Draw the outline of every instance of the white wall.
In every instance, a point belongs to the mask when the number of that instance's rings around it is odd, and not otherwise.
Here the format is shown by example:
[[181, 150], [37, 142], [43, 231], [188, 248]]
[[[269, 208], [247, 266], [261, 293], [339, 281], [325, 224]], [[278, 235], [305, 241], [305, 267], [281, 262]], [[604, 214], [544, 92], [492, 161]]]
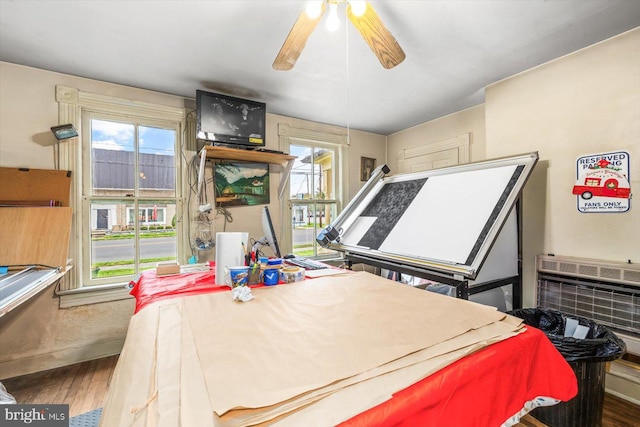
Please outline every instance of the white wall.
[[50, 127], [58, 124], [58, 105], [55, 101], [55, 85], [74, 87], [82, 91], [95, 93], [175, 107], [187, 107], [194, 108], [196, 102], [179, 97], [93, 80], [21, 66], [0, 61], [0, 167], [24, 167], [48, 169], [54, 169], [54, 154], [53, 147], [56, 140], [51, 132]]
[[526, 305], [535, 305], [535, 255], [543, 253], [639, 263], [640, 259], [640, 210], [636, 201], [632, 201], [631, 210], [625, 213], [579, 213], [576, 208], [576, 196], [570, 194], [575, 181], [576, 159], [583, 155], [627, 150], [631, 159], [631, 191], [640, 192], [640, 32], [639, 28], [499, 82], [487, 87], [485, 108], [487, 143], [487, 157], [491, 158], [533, 151], [539, 151], [540, 161], [524, 192], [523, 203], [523, 270], [525, 284], [524, 295]]

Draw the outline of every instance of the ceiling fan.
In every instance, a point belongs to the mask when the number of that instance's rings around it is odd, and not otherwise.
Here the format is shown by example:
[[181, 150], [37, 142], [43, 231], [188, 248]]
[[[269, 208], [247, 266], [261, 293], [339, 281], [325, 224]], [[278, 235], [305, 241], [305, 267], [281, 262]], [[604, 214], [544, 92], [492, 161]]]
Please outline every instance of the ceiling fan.
[[[405, 54], [396, 40], [382, 22], [369, 2], [360, 0], [347, 0], [347, 16], [351, 22], [361, 34], [384, 68], [389, 69], [395, 67], [405, 59]], [[327, 19], [327, 26], [329, 30], [335, 30], [339, 24], [337, 12], [338, 3], [346, 0], [323, 0], [310, 2], [306, 9], [301, 12], [286, 39], [273, 64], [273, 69], [286, 71], [292, 69], [306, 44], [308, 38], [322, 17], [327, 3], [329, 6], [329, 15]]]

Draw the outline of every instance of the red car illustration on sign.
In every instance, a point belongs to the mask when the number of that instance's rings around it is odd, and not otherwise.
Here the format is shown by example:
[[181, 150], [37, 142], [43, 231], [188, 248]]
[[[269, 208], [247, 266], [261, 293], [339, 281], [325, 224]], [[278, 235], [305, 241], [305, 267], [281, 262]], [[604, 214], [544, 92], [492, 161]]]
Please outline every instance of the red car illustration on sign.
[[621, 198], [630, 199], [630, 185], [625, 175], [610, 169], [603, 168], [590, 170], [583, 174], [573, 188], [572, 194], [579, 195], [583, 199], [588, 200], [595, 196]]

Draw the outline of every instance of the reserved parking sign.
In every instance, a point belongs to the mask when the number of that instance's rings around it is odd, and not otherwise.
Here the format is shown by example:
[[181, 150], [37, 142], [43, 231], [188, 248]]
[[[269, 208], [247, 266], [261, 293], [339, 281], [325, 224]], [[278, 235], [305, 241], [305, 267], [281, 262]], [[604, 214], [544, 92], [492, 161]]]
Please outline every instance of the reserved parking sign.
[[577, 195], [577, 208], [580, 213], [616, 213], [625, 212], [630, 209], [630, 203], [631, 193], [629, 176], [630, 170], [629, 153], [622, 151], [590, 155], [579, 157], [576, 164], [577, 168], [576, 172], [577, 180], [573, 187], [572, 194]]

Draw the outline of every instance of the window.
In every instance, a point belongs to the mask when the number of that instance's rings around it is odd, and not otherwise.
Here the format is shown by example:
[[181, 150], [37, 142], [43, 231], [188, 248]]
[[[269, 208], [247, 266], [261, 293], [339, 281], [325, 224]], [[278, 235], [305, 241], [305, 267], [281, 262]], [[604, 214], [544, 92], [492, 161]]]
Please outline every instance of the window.
[[[156, 256], [147, 253], [162, 240], [149, 240], [144, 234], [164, 232], [168, 241], [173, 240], [176, 247], [169, 250], [180, 258], [188, 246], [185, 221], [174, 220], [176, 212], [181, 212], [182, 194], [187, 190], [181, 176], [182, 159], [195, 153], [195, 121], [184, 107], [152, 103], [81, 91], [76, 88], [57, 85], [55, 95], [58, 106], [58, 124], [72, 123], [79, 131], [79, 137], [68, 140], [57, 148], [58, 168], [72, 172], [70, 205], [74, 212], [69, 250], [73, 268], [59, 281], [57, 293], [60, 297], [60, 307], [71, 307], [77, 305], [115, 300], [129, 297], [128, 292], [121, 284], [136, 276], [130, 273], [147, 267], [143, 261]], [[150, 168], [146, 161], [160, 160], [147, 157], [154, 149], [167, 150], [169, 146], [156, 146], [157, 140], [171, 136], [171, 151], [164, 152], [164, 160], [169, 160], [173, 151], [173, 160]], [[109, 138], [92, 135], [92, 125], [97, 131], [100, 124], [115, 125], [123, 132]], [[110, 246], [110, 259], [116, 254], [119, 262], [132, 260], [130, 265], [108, 265], [109, 261], [99, 260], [101, 249], [97, 246]], [[134, 237], [117, 242], [116, 234], [128, 229]], [[141, 211], [152, 221], [142, 222], [131, 213]], [[166, 185], [152, 186], [148, 183], [173, 181], [173, 187]], [[167, 97], [168, 104], [176, 103], [175, 99]], [[108, 269], [113, 276], [103, 277]], [[126, 144], [117, 138], [126, 137]], [[178, 157], [178, 146], [183, 152]], [[126, 156], [136, 159], [132, 163]], [[157, 212], [153, 223], [154, 208]], [[157, 230], [168, 227], [173, 230]], [[149, 175], [155, 173], [162, 176]]]
[[[156, 204], [151, 208], [142, 208], [138, 209], [138, 218], [141, 224], [146, 225], [166, 225], [166, 220], [165, 222], [166, 214], [166, 207], [162, 207], [158, 208]], [[135, 225], [135, 220], [134, 209], [130, 207], [127, 211], [127, 218], [126, 220], [128, 225]]]
[[141, 271], [154, 268], [158, 261], [177, 261], [177, 237], [175, 220], [177, 208], [177, 171], [178, 124], [144, 119], [134, 120], [129, 116], [125, 117], [88, 112], [83, 115], [84, 138], [88, 142], [83, 154], [83, 210], [86, 220], [83, 235], [84, 283], [97, 284], [120, 282], [128, 280]]
[[335, 251], [330, 250], [318, 245], [315, 239], [319, 232], [336, 218], [344, 205], [345, 190], [346, 136], [294, 129], [280, 125], [281, 146], [283, 150], [297, 157], [290, 174], [288, 183], [289, 191], [283, 207], [283, 245], [287, 252], [306, 257], [328, 258], [335, 255]]

